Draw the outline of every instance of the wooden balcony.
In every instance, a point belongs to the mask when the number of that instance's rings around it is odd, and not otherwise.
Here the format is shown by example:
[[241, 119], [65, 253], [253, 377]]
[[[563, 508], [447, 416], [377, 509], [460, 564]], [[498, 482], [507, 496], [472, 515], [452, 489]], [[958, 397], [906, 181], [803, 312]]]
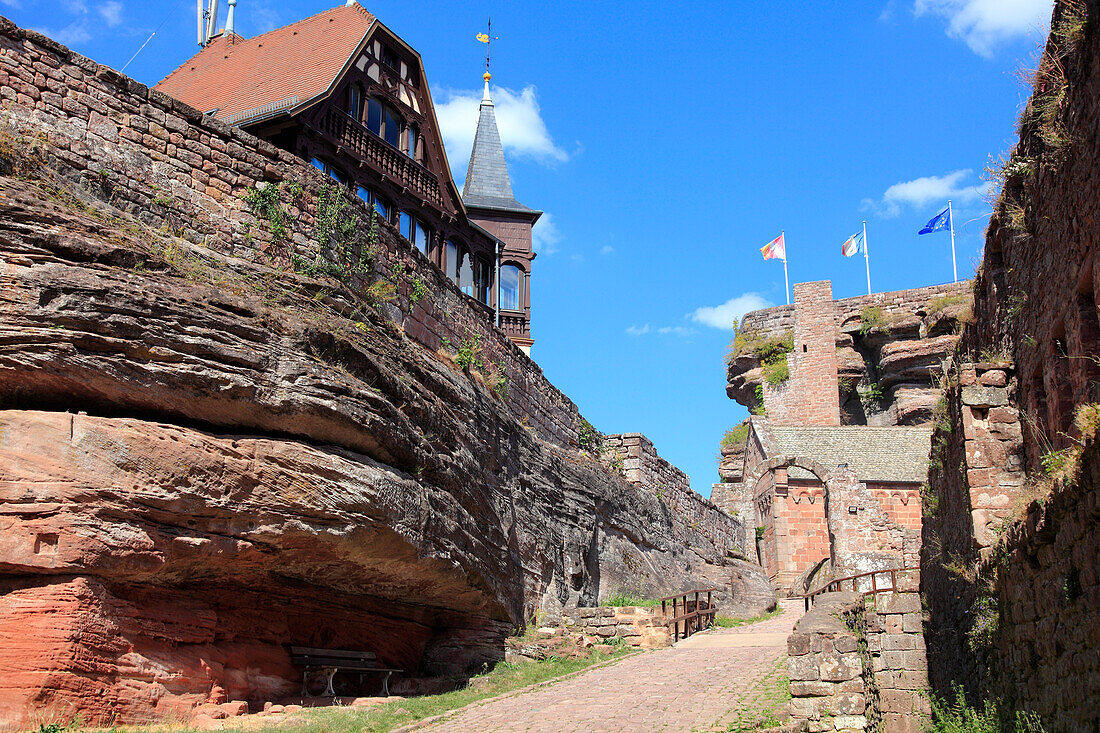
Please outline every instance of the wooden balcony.
[[439, 180], [435, 174], [387, 143], [366, 127], [335, 107], [330, 107], [321, 120], [321, 131], [345, 150], [371, 165], [379, 172], [400, 185], [406, 187], [437, 207], [442, 208], [443, 204]]
[[508, 337], [524, 338], [528, 338], [526, 319], [521, 315], [502, 311], [500, 314], [500, 328]]

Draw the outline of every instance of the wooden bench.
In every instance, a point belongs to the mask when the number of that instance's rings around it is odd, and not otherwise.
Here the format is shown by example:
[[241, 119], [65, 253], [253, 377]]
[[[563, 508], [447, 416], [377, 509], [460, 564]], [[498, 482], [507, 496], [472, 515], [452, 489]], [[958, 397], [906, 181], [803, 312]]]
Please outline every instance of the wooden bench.
[[304, 667], [303, 675], [302, 696], [309, 697], [308, 687], [311, 671], [318, 671], [327, 675], [326, 686], [322, 696], [336, 697], [333, 687], [333, 677], [339, 671], [359, 672], [360, 682], [365, 674], [382, 674], [382, 696], [389, 696], [388, 680], [391, 674], [404, 670], [383, 668], [378, 665], [377, 656], [374, 652], [297, 647], [291, 646], [291, 653], [293, 664]]

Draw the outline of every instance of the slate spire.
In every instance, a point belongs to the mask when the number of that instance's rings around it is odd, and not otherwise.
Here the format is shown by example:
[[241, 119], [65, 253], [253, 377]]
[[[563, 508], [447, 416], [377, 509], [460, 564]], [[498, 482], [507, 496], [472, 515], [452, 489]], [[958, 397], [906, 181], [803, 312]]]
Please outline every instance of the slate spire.
[[478, 125], [461, 198], [467, 206], [512, 211], [530, 212], [534, 210], [519, 203], [514, 197], [495, 118], [495, 108], [489, 92], [490, 73], [486, 72], [483, 98], [480, 105]]

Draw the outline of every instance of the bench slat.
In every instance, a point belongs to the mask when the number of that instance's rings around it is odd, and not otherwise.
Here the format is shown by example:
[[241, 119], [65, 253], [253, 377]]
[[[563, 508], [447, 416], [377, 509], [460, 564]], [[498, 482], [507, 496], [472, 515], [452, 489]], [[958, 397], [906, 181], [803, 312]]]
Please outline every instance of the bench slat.
[[342, 650], [300, 647], [291, 646], [291, 651], [292, 655], [301, 656], [312, 656], [334, 658], [367, 659], [372, 660], [377, 658], [375, 653], [367, 651]]

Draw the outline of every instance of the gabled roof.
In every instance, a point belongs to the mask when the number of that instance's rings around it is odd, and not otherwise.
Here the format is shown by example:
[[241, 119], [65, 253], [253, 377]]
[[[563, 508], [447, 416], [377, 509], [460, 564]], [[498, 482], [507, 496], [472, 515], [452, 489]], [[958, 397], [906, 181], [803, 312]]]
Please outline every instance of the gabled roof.
[[247, 40], [235, 35], [217, 37], [202, 50], [159, 83], [155, 88], [204, 112], [216, 109], [216, 117], [223, 120], [254, 110], [297, 107], [328, 92], [366, 36], [376, 18], [356, 3], [327, 10], [305, 19]]
[[486, 81], [484, 94], [480, 107], [478, 124], [462, 195], [465, 206], [532, 214], [536, 215], [540, 213], [518, 202], [514, 197], [495, 117], [494, 105], [489, 94], [488, 81]]
[[[770, 425], [768, 429], [771, 439], [766, 449], [770, 457], [779, 456], [811, 458], [830, 469], [846, 462], [861, 481], [920, 484], [927, 479], [931, 433], [931, 426], [910, 427], [906, 426], [872, 427], [868, 426], [808, 426], [786, 427]], [[793, 466], [788, 473], [791, 478], [814, 478], [813, 474]]]

